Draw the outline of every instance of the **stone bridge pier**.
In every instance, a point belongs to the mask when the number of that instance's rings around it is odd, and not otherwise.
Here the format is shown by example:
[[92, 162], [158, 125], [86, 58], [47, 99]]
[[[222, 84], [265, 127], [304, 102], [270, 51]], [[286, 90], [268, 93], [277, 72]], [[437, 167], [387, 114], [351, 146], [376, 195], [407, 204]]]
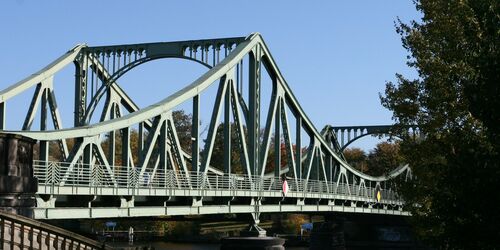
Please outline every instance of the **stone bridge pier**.
[[33, 174], [33, 147], [36, 141], [27, 137], [12, 134], [0, 133], [0, 210], [33, 218], [33, 209], [36, 205], [35, 194], [37, 192], [38, 184], [37, 180]]

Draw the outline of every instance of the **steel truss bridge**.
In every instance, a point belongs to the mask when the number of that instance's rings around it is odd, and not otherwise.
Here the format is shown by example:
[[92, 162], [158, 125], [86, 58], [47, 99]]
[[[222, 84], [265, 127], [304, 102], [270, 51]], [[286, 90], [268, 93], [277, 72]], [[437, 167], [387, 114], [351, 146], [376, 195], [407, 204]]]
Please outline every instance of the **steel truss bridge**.
[[[39, 181], [35, 219], [54, 219], [246, 213], [252, 214], [257, 223], [260, 213], [273, 212], [343, 212], [410, 215], [402, 209], [403, 202], [394, 190], [396, 181], [411, 178], [411, 172], [408, 165], [402, 166], [383, 176], [370, 176], [356, 170], [345, 161], [341, 151], [353, 141], [368, 134], [390, 132], [390, 126], [339, 127], [326, 126], [321, 132], [317, 130], [300, 105], [280, 71], [261, 35], [256, 32], [246, 37], [91, 47], [86, 45], [78, 45], [38, 72], [0, 92], [0, 130], [37, 139], [38, 151], [34, 163], [34, 174]], [[145, 63], [162, 58], [175, 58], [189, 60], [205, 66], [208, 70], [191, 84], [153, 105], [140, 109], [120, 86], [118, 80], [129, 71]], [[54, 76], [70, 63], [75, 65], [75, 80], [73, 125], [63, 129], [61, 115], [56, 100]], [[29, 103], [22, 128], [15, 130], [5, 128], [9, 100], [28, 91], [34, 94]], [[191, 152], [182, 148], [173, 113], [181, 103], [192, 103]], [[200, 136], [200, 105], [206, 105], [200, 97], [205, 90], [215, 84], [217, 88], [217, 94], [206, 99], [215, 99], [205, 139]], [[222, 167], [211, 164], [218, 127], [222, 125], [224, 148]], [[272, 91], [270, 103], [261, 103], [264, 73], [269, 75]], [[243, 171], [234, 171], [231, 152], [238, 152]], [[284, 196], [282, 186], [286, 178], [290, 191]], [[137, 127], [138, 140], [131, 140], [131, 133]], [[274, 162], [275, 169], [266, 170], [266, 164]], [[39, 130], [32, 126], [38, 119], [40, 123]], [[48, 129], [47, 121], [53, 122], [53, 129]], [[264, 104], [269, 106], [268, 111], [261, 108]]]

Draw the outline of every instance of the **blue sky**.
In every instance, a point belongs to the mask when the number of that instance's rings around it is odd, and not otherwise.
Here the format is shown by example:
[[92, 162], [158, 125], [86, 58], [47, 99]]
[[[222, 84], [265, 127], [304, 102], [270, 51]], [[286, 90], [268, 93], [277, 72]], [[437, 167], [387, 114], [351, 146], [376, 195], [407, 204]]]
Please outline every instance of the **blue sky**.
[[[410, 77], [416, 74], [405, 65], [407, 52], [402, 48], [399, 35], [395, 33], [394, 22], [398, 16], [404, 21], [420, 18], [410, 0], [375, 1], [207, 1], [39, 1], [0, 1], [0, 21], [2, 56], [0, 60], [0, 90], [35, 72], [77, 44], [85, 42], [90, 45], [100, 45], [165, 41], [240, 36], [245, 36], [253, 32], [261, 32], [284, 76], [303, 108], [319, 130], [326, 124], [340, 125], [391, 124], [391, 113], [380, 105], [379, 92], [383, 92], [386, 81], [394, 81], [396, 71]], [[171, 81], [186, 83], [197, 78], [202, 69], [184, 65], [178, 66], [174, 63], [165, 63], [144, 70], [127, 80], [133, 81], [138, 79], [148, 81], [152, 88], [161, 76], [154, 75], [159, 67], [174, 67], [174, 73], [167, 76]], [[152, 100], [161, 100], [165, 94], [154, 97], [147, 93], [137, 94], [136, 100], [142, 106], [153, 104]], [[9, 114], [26, 113], [27, 104], [18, 109], [18, 105], [10, 106], [8, 110]], [[73, 104], [70, 98], [67, 103], [59, 101], [60, 106], [66, 105], [71, 109]], [[360, 142], [362, 148], [370, 142]], [[71, 115], [64, 119], [71, 123]], [[71, 77], [72, 71], [67, 70], [66, 74]], [[133, 87], [124, 87], [137, 93]]]

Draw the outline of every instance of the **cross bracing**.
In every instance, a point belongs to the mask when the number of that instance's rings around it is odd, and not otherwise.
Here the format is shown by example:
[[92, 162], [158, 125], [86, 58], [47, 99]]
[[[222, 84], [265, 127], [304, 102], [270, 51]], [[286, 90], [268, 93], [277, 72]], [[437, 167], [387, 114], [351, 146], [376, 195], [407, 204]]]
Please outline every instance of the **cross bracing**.
[[[412, 175], [407, 164], [383, 176], [370, 176], [356, 170], [346, 162], [341, 152], [342, 148], [331, 129], [319, 132], [301, 107], [281, 73], [260, 34], [254, 33], [247, 37], [92, 47], [80, 44], [37, 73], [0, 92], [0, 129], [39, 140], [39, 153], [34, 174], [39, 178], [39, 194], [37, 215], [41, 218], [57, 218], [60, 210], [72, 211], [74, 217], [96, 217], [94, 212], [107, 209], [100, 217], [124, 216], [121, 209], [138, 210], [135, 216], [162, 215], [134, 205], [134, 198], [152, 196], [164, 201], [164, 215], [170, 215], [167, 211], [183, 211], [187, 214], [204, 213], [249, 212], [257, 216], [261, 211], [278, 212], [284, 205], [280, 199], [282, 180], [286, 178], [291, 190], [283, 200], [290, 211], [337, 211], [347, 204], [352, 210], [377, 213], [381, 208], [384, 213], [407, 214], [402, 210], [402, 202], [394, 191], [394, 179], [406, 179]], [[203, 64], [208, 70], [191, 84], [153, 105], [140, 109], [119, 85], [119, 78], [139, 65], [162, 58], [180, 58]], [[54, 75], [71, 62], [75, 64], [75, 81], [73, 127], [63, 129], [53, 84]], [[22, 129], [17, 131], [5, 130], [7, 103], [10, 98], [35, 88]], [[192, 102], [191, 152], [183, 151], [172, 113], [181, 103]], [[199, 124], [200, 116], [201, 94], [213, 85], [217, 87], [206, 136], [201, 138]], [[223, 166], [214, 166], [212, 158], [218, 126], [223, 126], [224, 155]], [[91, 196], [87, 207], [74, 208], [55, 206], [68, 196]], [[92, 201], [101, 197], [119, 197], [123, 201], [118, 208], [92, 208]], [[269, 74], [272, 92], [270, 103], [262, 103], [263, 74]], [[231, 154], [234, 150], [239, 152], [243, 173], [235, 173], [232, 167]], [[193, 202], [188, 206], [168, 206], [172, 197], [189, 197]], [[51, 150], [50, 143], [57, 143], [62, 158], [60, 162], [50, 161]], [[138, 150], [132, 150], [131, 132], [134, 126], [139, 128]], [[248, 197], [248, 204], [230, 204], [235, 197]], [[40, 130], [32, 130], [36, 112], [40, 112]], [[209, 204], [212, 197], [228, 197], [220, 204]], [[117, 166], [116, 151], [121, 144], [121, 166]], [[109, 147], [105, 150], [102, 143], [106, 134], [110, 138]], [[274, 169], [267, 171], [265, 165], [274, 161]], [[279, 153], [281, 144], [284, 148], [284, 154], [269, 154], [273, 150]], [[54, 129], [47, 130], [47, 120], [52, 120]], [[377, 200], [374, 192], [382, 192], [382, 200]], [[100, 118], [98, 123], [90, 124], [93, 116]], [[101, 114], [97, 108], [100, 102], [104, 103]], [[302, 145], [303, 137], [308, 138], [308, 145]], [[68, 147], [67, 140], [74, 140], [74, 145]], [[263, 104], [268, 105], [270, 110], [262, 110]], [[234, 211], [235, 206], [244, 206]], [[311, 200], [318, 206], [311, 206]], [[236, 133], [231, 133], [233, 126]]]

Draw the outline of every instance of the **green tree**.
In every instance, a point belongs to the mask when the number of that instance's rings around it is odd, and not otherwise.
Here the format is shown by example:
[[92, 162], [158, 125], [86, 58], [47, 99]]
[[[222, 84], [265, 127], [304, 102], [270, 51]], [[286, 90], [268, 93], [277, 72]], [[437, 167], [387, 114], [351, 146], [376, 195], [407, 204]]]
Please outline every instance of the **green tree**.
[[[209, 165], [220, 170], [224, 170], [224, 123], [221, 123], [217, 128], [212, 154]], [[242, 174], [246, 172], [243, 167], [241, 160], [241, 151], [240, 146], [237, 140], [238, 136], [236, 132], [236, 127], [234, 123], [231, 123], [231, 173]], [[208, 149], [206, 140], [204, 140], [205, 144], [204, 150]], [[202, 151], [202, 156], [204, 156], [206, 152]]]
[[[222, 123], [218, 126], [217, 130], [211, 158], [210, 165], [220, 170], [224, 170], [224, 123]], [[231, 172], [237, 174], [245, 174], [246, 172], [243, 166], [241, 159], [241, 147], [238, 140], [238, 136], [236, 132], [236, 127], [234, 123], [231, 123]], [[274, 171], [275, 167], [275, 160], [274, 137], [274, 133], [270, 140], [268, 154], [266, 163], [264, 164], [265, 168], [265, 174]], [[280, 143], [281, 165], [282, 168], [288, 164], [288, 157], [286, 151], [286, 147], [283, 138]], [[264, 130], [261, 131], [260, 145], [263, 146], [263, 138]], [[295, 145], [292, 145], [292, 149], [295, 153]], [[246, 129], [244, 126], [245, 134], [246, 136]], [[205, 145], [207, 142], [205, 139]], [[289, 172], [288, 175], [292, 175]]]
[[382, 104], [393, 112], [393, 117], [398, 125], [418, 125], [425, 137], [416, 139], [402, 133], [401, 152], [412, 168], [415, 178], [401, 188], [408, 209], [412, 214], [411, 219], [419, 236], [426, 241], [440, 248], [453, 249], [495, 249], [500, 243], [500, 231], [497, 226], [500, 222], [500, 216], [496, 209], [499, 204], [500, 196], [492, 193], [499, 187], [497, 179], [500, 175], [499, 142], [499, 112], [495, 110], [500, 106], [499, 91], [500, 2], [483, 0], [415, 0], [417, 10], [423, 14], [422, 21], [408, 24], [398, 22], [397, 31], [402, 37], [403, 46], [409, 51], [408, 65], [417, 71], [418, 79], [409, 79], [397, 73], [397, 84], [389, 82], [386, 87], [385, 95], [381, 97]]
[[181, 147], [184, 151], [190, 155], [191, 154], [192, 136], [191, 138], [192, 120], [192, 115], [190, 114], [186, 114], [184, 110], [177, 110], [172, 112], [173, 119], [174, 121], [174, 125], [175, 125]]

